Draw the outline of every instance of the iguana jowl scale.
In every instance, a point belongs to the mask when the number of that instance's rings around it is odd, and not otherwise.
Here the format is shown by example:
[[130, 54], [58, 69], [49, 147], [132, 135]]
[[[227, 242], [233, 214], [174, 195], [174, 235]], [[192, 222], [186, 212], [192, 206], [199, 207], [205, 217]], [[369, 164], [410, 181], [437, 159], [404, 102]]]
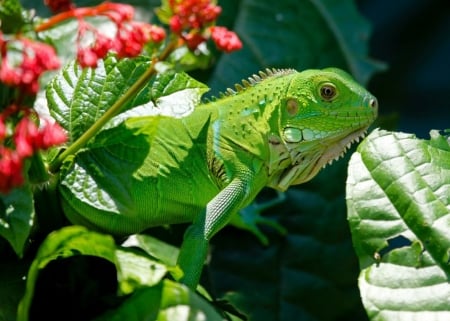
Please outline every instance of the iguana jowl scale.
[[[314, 177], [323, 166], [342, 155], [350, 144], [362, 137], [377, 115], [377, 99], [343, 71], [333, 68], [321, 70], [308, 70], [301, 72], [293, 70], [269, 70], [253, 77], [222, 97], [199, 106], [188, 116], [181, 118], [159, 116], [137, 117], [126, 120], [117, 135], [111, 134], [98, 148], [90, 147], [65, 163], [60, 188], [64, 211], [72, 222], [117, 235], [133, 234], [153, 226], [193, 221], [186, 232], [178, 261], [184, 273], [183, 282], [192, 288], [197, 285], [207, 252], [208, 243], [212, 236], [225, 226], [239, 210], [250, 204], [261, 189], [267, 186], [283, 191], [292, 185], [305, 182]], [[95, 186], [94, 196], [84, 190], [85, 186]], [[120, 166], [111, 165], [112, 158], [121, 160]]]

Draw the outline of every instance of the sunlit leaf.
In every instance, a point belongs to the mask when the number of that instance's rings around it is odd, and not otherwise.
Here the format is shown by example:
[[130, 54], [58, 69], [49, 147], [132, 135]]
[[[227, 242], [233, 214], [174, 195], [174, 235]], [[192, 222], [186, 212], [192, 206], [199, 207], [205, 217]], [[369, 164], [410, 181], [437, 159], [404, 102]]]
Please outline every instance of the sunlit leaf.
[[350, 163], [347, 190], [348, 217], [352, 231], [354, 245], [360, 260], [361, 271], [360, 278], [360, 288], [363, 302], [371, 320], [448, 320], [450, 316], [450, 286], [449, 282], [450, 270], [449, 258], [450, 252], [450, 146], [448, 140], [436, 131], [432, 131], [430, 141], [418, 139], [413, 135], [376, 130], [358, 147], [358, 152], [353, 155]]

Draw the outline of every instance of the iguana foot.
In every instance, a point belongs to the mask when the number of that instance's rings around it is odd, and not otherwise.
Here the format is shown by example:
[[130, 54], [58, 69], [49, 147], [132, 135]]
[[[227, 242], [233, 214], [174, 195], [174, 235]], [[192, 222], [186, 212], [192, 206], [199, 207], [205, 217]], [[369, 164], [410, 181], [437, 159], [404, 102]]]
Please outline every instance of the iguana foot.
[[267, 246], [269, 243], [267, 236], [262, 232], [258, 225], [264, 225], [269, 226], [274, 229], [282, 235], [288, 234], [286, 228], [279, 224], [276, 220], [264, 217], [260, 214], [266, 209], [282, 203], [286, 198], [285, 194], [281, 192], [277, 192], [277, 197], [263, 203], [258, 203], [254, 202], [250, 205], [239, 211], [238, 215], [232, 218], [231, 222], [230, 222], [233, 226], [249, 231], [256, 236], [263, 245]]

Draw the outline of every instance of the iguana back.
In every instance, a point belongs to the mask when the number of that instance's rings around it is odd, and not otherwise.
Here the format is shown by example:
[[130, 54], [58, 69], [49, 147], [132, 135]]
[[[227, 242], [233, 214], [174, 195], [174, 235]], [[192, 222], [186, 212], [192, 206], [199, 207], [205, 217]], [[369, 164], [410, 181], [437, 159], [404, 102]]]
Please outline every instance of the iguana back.
[[[118, 235], [125, 235], [135, 233], [152, 226], [188, 222], [192, 220], [220, 190], [229, 183], [238, 170], [237, 166], [249, 166], [260, 173], [260, 190], [267, 184], [268, 175], [266, 163], [270, 153], [267, 136], [270, 129], [268, 120], [271, 116], [273, 107], [282, 96], [282, 90], [287, 88], [291, 78], [298, 74], [295, 70], [274, 72], [270, 71], [242, 87], [235, 92], [231, 91], [220, 99], [199, 106], [189, 115], [183, 118], [153, 116], [130, 119], [126, 124], [129, 129], [128, 135], [117, 136], [114, 129], [107, 132], [109, 143], [103, 141], [100, 148], [92, 148], [78, 154], [75, 161], [64, 175], [60, 189], [63, 196], [63, 204], [66, 215], [73, 222]], [[88, 193], [83, 200], [72, 196], [74, 176], [82, 177], [85, 181], [79, 184], [81, 188], [99, 186], [90, 203]], [[96, 175], [82, 176], [78, 174], [87, 168]], [[118, 162], [110, 162], [109, 157], [121, 160]], [[136, 155], [148, 155], [143, 159], [137, 159]], [[120, 163], [120, 168], [110, 165]], [[105, 200], [103, 204], [99, 203], [101, 199]]]

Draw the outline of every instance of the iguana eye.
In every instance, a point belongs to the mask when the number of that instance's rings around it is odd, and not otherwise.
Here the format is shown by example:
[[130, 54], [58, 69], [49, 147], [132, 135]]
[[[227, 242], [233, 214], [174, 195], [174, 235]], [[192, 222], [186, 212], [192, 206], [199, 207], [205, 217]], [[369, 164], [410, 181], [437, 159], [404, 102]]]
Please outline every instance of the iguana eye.
[[330, 83], [326, 83], [328, 84], [323, 84], [320, 88], [320, 95], [325, 101], [329, 101], [333, 100], [336, 96], [337, 95], [337, 91], [336, 87], [332, 84]]

